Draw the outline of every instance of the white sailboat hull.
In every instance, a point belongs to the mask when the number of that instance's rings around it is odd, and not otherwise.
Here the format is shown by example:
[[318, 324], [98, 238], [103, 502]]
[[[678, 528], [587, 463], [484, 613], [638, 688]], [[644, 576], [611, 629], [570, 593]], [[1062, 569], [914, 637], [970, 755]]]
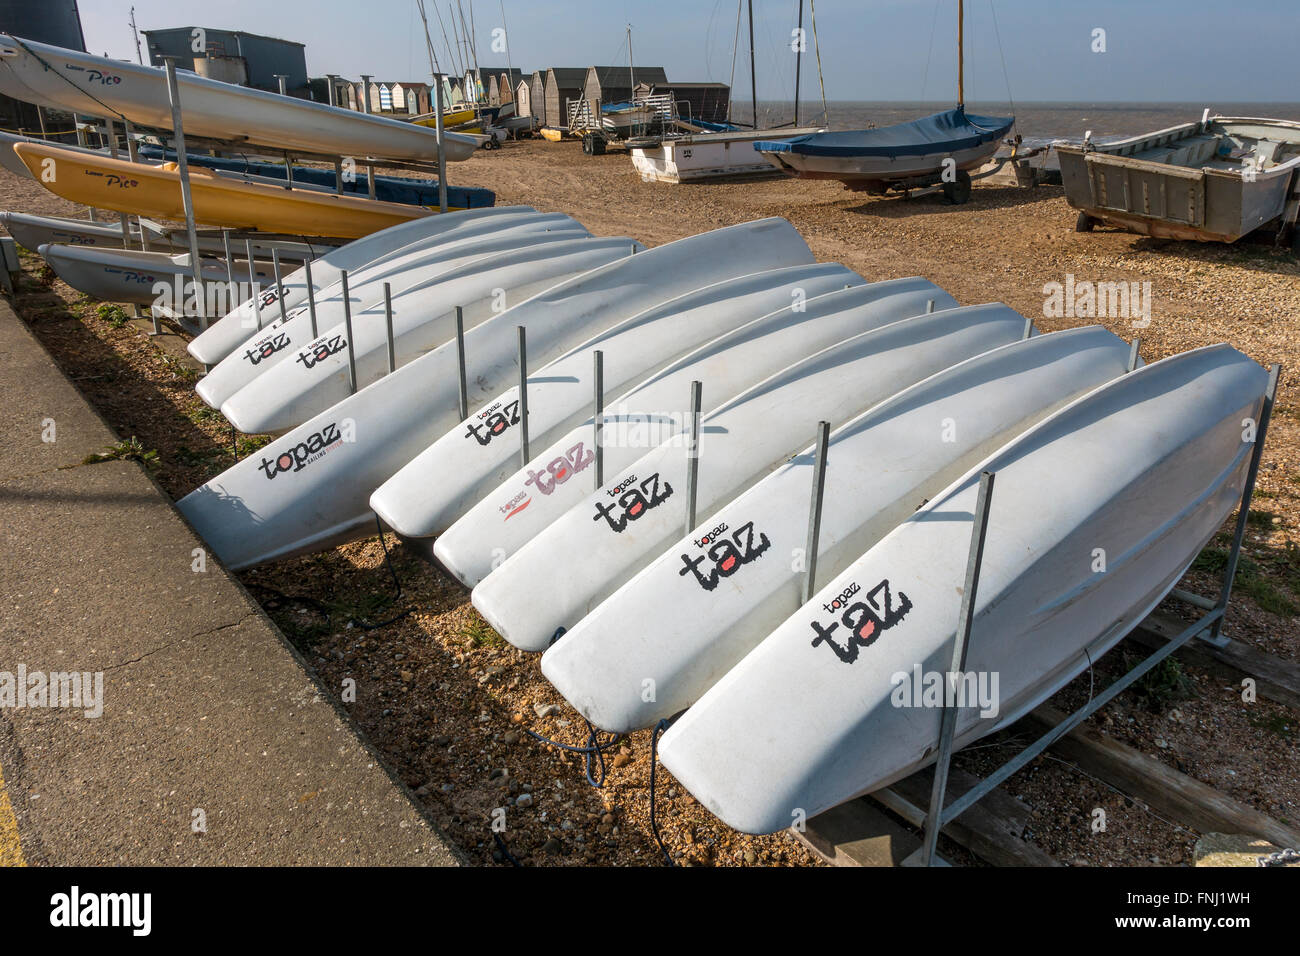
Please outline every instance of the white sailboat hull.
[[[515, 255], [527, 255], [538, 247], [589, 237], [589, 232], [564, 216], [553, 221], [530, 217], [513, 226], [457, 241], [403, 249], [348, 274], [348, 301], [354, 315], [383, 304], [383, 284], [387, 281], [396, 297], [434, 291], [441, 283], [491, 269], [493, 261]], [[263, 309], [259, 324], [256, 317], [246, 318], [248, 337], [209, 372], [195, 389], [210, 406], [219, 408], [242, 390], [286, 361], [291, 361], [313, 341], [310, 306], [287, 308], [282, 319], [277, 303]], [[344, 297], [340, 280], [320, 289], [315, 298], [318, 331], [331, 328], [344, 321]]]
[[[707, 407], [721, 405], [798, 359], [864, 331], [925, 313], [930, 306], [941, 309], [955, 307], [957, 302], [927, 280], [916, 277], [855, 286], [803, 301], [749, 322], [673, 362], [606, 405], [602, 435], [605, 476], [622, 471], [682, 428], [687, 412], [691, 381], [702, 381]], [[587, 497], [592, 488], [586, 469], [592, 462], [592, 423], [589, 419], [557, 439], [478, 502], [436, 540], [433, 551], [439, 563], [469, 588], [477, 585], [510, 556]]]
[[1255, 362], [1224, 345], [1180, 354], [1136, 371], [1079, 399], [989, 457], [833, 579], [710, 689], [661, 739], [663, 765], [716, 815], [742, 832], [772, 832], [909, 774], [934, 759], [942, 708], [912, 695], [917, 676], [949, 670], [980, 471], [997, 472], [966, 669], [997, 693], [957, 711], [959, 747], [1008, 723], [1057, 690], [1123, 637], [1169, 590], [1239, 502], [1253, 446], [1242, 421], [1257, 420], [1268, 375]]
[[[601, 351], [603, 388], [616, 394], [639, 377], [652, 374], [697, 345], [791, 303], [800, 296], [816, 296], [863, 280], [838, 263], [795, 266], [741, 277], [699, 289], [636, 316], [587, 341], [529, 376], [527, 401], [530, 447], [546, 448], [591, 413], [593, 400], [593, 350]], [[446, 529], [485, 494], [510, 477], [518, 464], [518, 389], [516, 385], [486, 403], [484, 409], [452, 429], [379, 488], [371, 498], [371, 507], [390, 527], [408, 539], [434, 537]]]
[[[648, 727], [685, 709], [800, 606], [805, 564], [787, 559], [805, 549], [815, 450], [808, 449], [728, 504], [666, 551], [594, 609], [542, 657], [542, 672], [578, 711], [599, 728], [623, 733]], [[1012, 438], [1073, 399], [1126, 372], [1130, 346], [1098, 326], [1027, 339], [985, 353], [940, 372], [882, 402], [832, 434], [827, 454], [817, 574], [822, 581], [834, 577], [928, 500]], [[650, 700], [642, 691], [646, 679], [658, 690]]]
[[[541, 215], [531, 207], [502, 206], [424, 217], [383, 230], [334, 249], [312, 263], [312, 284], [317, 293], [338, 281], [341, 271], [353, 271], [415, 243], [430, 245], [452, 242], [493, 231], [523, 217]], [[193, 357], [208, 365], [215, 365], [256, 332], [257, 309], [251, 298], [213, 324], [189, 343], [188, 350]], [[305, 304], [308, 297], [305, 270], [298, 270], [282, 277], [281, 287], [264, 290], [261, 299], [261, 309], [273, 308], [278, 315], [278, 299], [282, 293], [286, 309]]]
[[[413, 124], [223, 82], [178, 69], [177, 78], [185, 132], [192, 136], [268, 145], [323, 154], [434, 162], [438, 156], [435, 131]], [[165, 71], [0, 34], [0, 93], [35, 104], [95, 116], [123, 116], [136, 125], [171, 130], [172, 118]], [[478, 146], [478, 138], [448, 132], [443, 135], [447, 161], [467, 160]]]
[[[460, 275], [443, 277], [435, 282], [396, 296], [392, 299], [395, 366], [402, 366], [454, 338], [458, 305], [466, 330], [506, 310], [510, 302], [522, 302], [567, 279], [618, 260], [644, 248], [628, 237], [584, 238], [542, 243], [476, 261]], [[336, 309], [330, 312], [319, 336], [237, 392], [220, 407], [224, 416], [241, 432], [259, 434], [284, 432], [349, 396], [349, 346], [359, 388], [370, 384], [388, 373], [386, 307], [382, 299], [353, 313], [351, 341]]]
[[[227, 567], [238, 568], [319, 549], [362, 535], [374, 520], [367, 503], [372, 491], [459, 421], [457, 355], [451, 342], [402, 367], [273, 442], [184, 498], [178, 507]], [[568, 280], [466, 332], [465, 349], [473, 364], [469, 401], [473, 409], [505, 387], [516, 370], [516, 325], [526, 327], [530, 352], [543, 365], [603, 328], [699, 286], [751, 271], [813, 261], [807, 246], [787, 221], [770, 219], [733, 226], [659, 246]]]
[[[908, 319], [848, 339], [795, 364], [704, 416], [701, 422], [696, 511], [699, 521], [708, 525], [714, 512], [802, 448], [820, 420], [844, 421], [918, 380], [987, 350], [1018, 340], [1024, 334], [1025, 318], [1002, 304], [955, 309]], [[666, 441], [626, 468], [611, 472], [611, 479], [505, 561], [475, 588], [471, 598], [483, 617], [509, 642], [527, 651], [545, 651], [556, 632], [575, 626], [588, 612], [681, 536], [690, 464], [682, 441]]]

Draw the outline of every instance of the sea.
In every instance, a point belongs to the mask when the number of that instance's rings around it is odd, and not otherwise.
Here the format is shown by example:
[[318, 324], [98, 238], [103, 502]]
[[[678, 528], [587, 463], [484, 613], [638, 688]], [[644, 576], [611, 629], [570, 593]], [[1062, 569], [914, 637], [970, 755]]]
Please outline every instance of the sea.
[[[1095, 142], [1104, 142], [1200, 120], [1207, 107], [1212, 115], [1260, 117], [1300, 121], [1300, 103], [1150, 103], [1016, 102], [971, 102], [966, 105], [967, 113], [991, 117], [1016, 116], [1016, 130], [1030, 146], [1055, 141], [1079, 142], [1091, 130]], [[822, 102], [805, 100], [801, 104], [799, 125], [827, 125], [830, 129], [841, 130], [888, 126], [953, 108], [953, 102], [918, 102], [828, 101], [827, 106], [828, 122], [822, 122]], [[794, 117], [793, 102], [759, 102], [759, 126], [790, 125]], [[732, 101], [732, 120], [747, 124], [751, 121], [752, 108], [748, 102]]]

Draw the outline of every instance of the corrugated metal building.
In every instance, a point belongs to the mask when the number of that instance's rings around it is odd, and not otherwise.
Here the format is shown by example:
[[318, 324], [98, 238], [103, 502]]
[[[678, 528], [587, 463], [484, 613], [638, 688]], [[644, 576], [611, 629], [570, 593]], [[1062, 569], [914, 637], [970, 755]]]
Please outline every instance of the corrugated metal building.
[[[35, 41], [84, 52], [86, 48], [76, 0], [0, 0], [0, 31]], [[0, 124], [9, 129], [40, 131], [40, 119], [34, 105], [0, 95]], [[71, 117], [57, 121], [47, 113], [47, 131], [71, 129]]]
[[546, 110], [545, 125], [557, 128], [565, 128], [568, 124], [567, 101], [584, 97], [584, 86], [588, 72], [585, 68], [551, 68], [547, 70], [545, 96]]
[[[196, 72], [221, 78], [218, 74], [227, 72], [231, 61], [242, 62], [246, 85], [274, 92], [280, 90], [276, 74], [287, 75], [287, 88], [290, 95], [307, 97], [308, 78], [305, 60], [305, 46], [301, 43], [244, 32], [186, 26], [168, 29], [143, 31], [151, 65], [162, 66], [164, 56], [176, 56], [181, 64], [192, 64]], [[202, 29], [203, 52], [197, 53], [193, 49], [195, 29]], [[216, 62], [204, 64], [203, 59]]]

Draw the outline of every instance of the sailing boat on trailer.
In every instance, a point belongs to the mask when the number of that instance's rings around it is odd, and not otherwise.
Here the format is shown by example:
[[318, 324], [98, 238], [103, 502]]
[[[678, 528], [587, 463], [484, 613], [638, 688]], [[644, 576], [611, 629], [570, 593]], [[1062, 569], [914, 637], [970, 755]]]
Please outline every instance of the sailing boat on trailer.
[[755, 142], [752, 147], [783, 171], [798, 177], [842, 180], [847, 188], [883, 194], [892, 189], [904, 190], [942, 183], [945, 194], [952, 202], [965, 202], [970, 196], [971, 171], [989, 161], [1014, 124], [1015, 117], [986, 117], [966, 113], [964, 101], [964, 1], [958, 1], [958, 104], [955, 108], [905, 123], [873, 129], [824, 132], [780, 140]]

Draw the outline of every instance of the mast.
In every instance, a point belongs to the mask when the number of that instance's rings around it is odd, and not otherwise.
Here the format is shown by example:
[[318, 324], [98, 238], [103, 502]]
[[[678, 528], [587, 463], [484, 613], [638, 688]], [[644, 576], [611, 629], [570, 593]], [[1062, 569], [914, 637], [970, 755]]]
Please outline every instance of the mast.
[[964, 0], [958, 0], [958, 108], [964, 108]]
[[799, 122], [800, 83], [801, 77], [801, 60], [804, 43], [802, 26], [803, 20], [804, 0], [799, 0], [798, 9], [798, 22], [799, 44], [796, 50], [796, 68], [794, 102], [794, 116], [793, 125], [798, 128]]
[[139, 34], [136, 24], [134, 13], [134, 5], [130, 9], [130, 22], [133, 32], [137, 54], [138, 63], [143, 65]]
[[753, 120], [752, 129], [758, 129], [757, 114], [756, 71], [754, 53], [753, 10], [753, 0], [748, 0], [748, 17], [751, 78], [751, 92], [753, 112], [752, 111]]
[[627, 40], [629, 55], [629, 88], [631, 92], [629, 100], [634, 102], [635, 96], [635, 81], [633, 60], [632, 37], [632, 29], [630, 24], [627, 24]]

